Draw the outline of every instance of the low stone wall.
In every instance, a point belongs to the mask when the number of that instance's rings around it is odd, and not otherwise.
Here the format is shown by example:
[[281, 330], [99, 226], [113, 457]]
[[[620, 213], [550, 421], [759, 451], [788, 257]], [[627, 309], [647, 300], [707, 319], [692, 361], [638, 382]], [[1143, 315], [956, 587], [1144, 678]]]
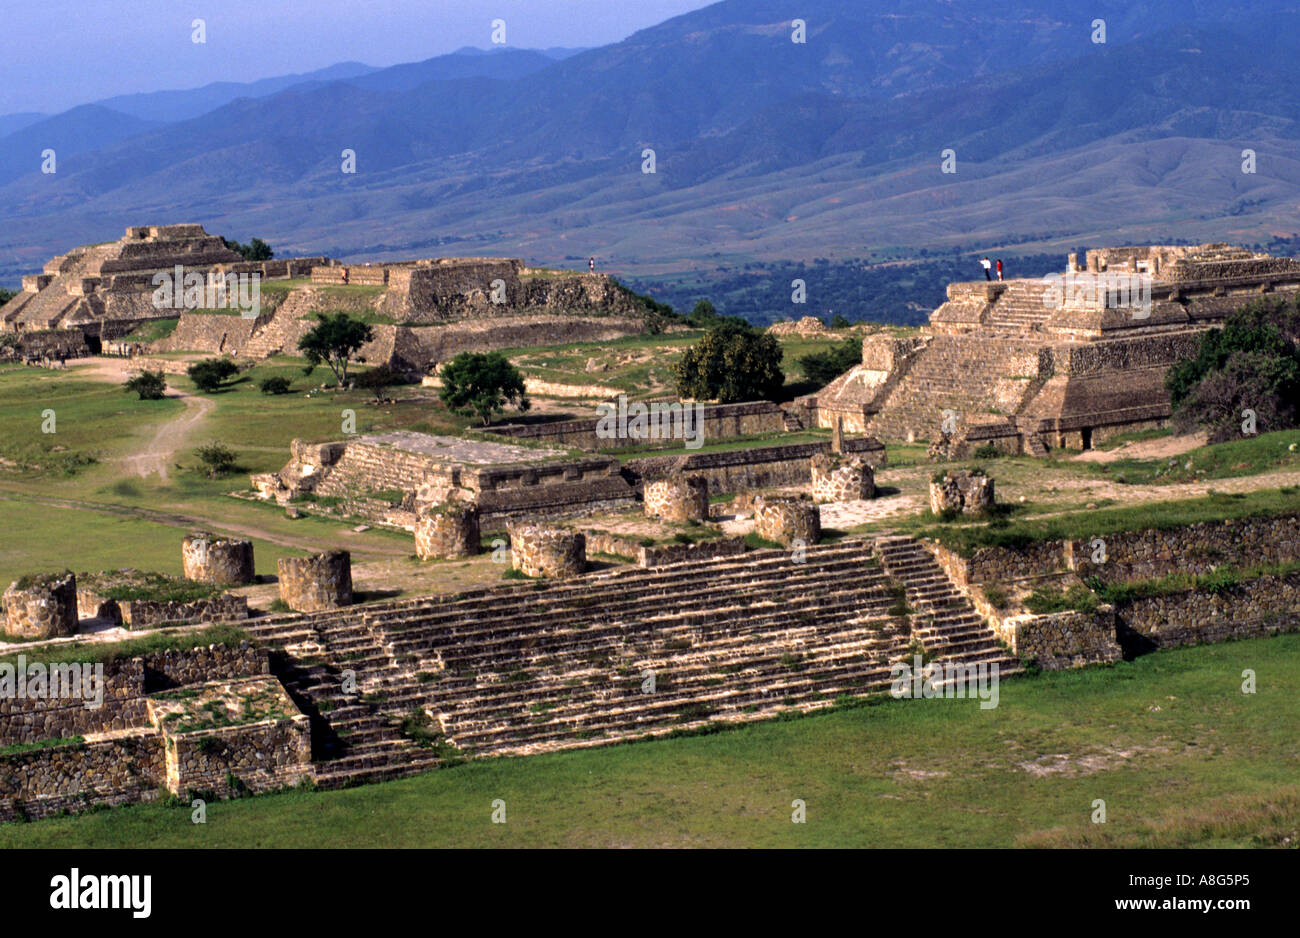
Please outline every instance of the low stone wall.
[[[817, 454], [831, 452], [830, 441], [802, 444], [791, 444], [712, 453], [658, 456], [629, 460], [624, 468], [644, 480], [663, 478], [673, 474], [686, 473], [703, 477], [708, 483], [710, 495], [749, 491], [753, 489], [805, 485], [811, 482], [810, 459]], [[860, 455], [866, 464], [878, 468], [884, 466], [886, 461], [884, 446], [872, 437], [844, 440], [843, 447], [844, 453]]]
[[[784, 419], [780, 405], [766, 401], [719, 405], [699, 405], [674, 401], [666, 403], [681, 410], [661, 415], [659, 420], [646, 419], [648, 436], [630, 436], [636, 425], [636, 412], [627, 413], [628, 434], [605, 433], [601, 427], [617, 426], [617, 418], [603, 421], [599, 414], [588, 419], [539, 424], [511, 425], [490, 428], [487, 432], [554, 445], [592, 450], [616, 449], [643, 446], [660, 441], [671, 446], [680, 446], [684, 431], [689, 430], [692, 439], [701, 439], [706, 443], [741, 437], [779, 433], [784, 430]], [[633, 401], [627, 408], [646, 407]]]
[[746, 548], [744, 537], [724, 537], [688, 544], [675, 543], [647, 546], [626, 538], [602, 532], [585, 532], [587, 550], [591, 553], [624, 557], [642, 567], [650, 567], [745, 554]]
[[1101, 611], [1090, 613], [1071, 611], [1042, 615], [1027, 614], [994, 621], [994, 630], [1015, 654], [1032, 661], [1045, 670], [1057, 670], [1119, 660], [1122, 654], [1116, 639], [1116, 618], [1114, 612], [1107, 607]]
[[1177, 573], [1204, 575], [1223, 565], [1243, 567], [1300, 561], [1300, 514], [1284, 516], [1198, 523], [1171, 529], [1150, 529], [1104, 536], [1105, 560], [1098, 565], [1091, 562], [1095, 550], [1092, 539], [1035, 542], [1018, 548], [986, 547], [976, 549], [968, 559], [947, 551], [950, 576], [962, 583], [988, 583], [1034, 578], [1072, 569], [1084, 577], [1095, 575], [1108, 584], [1155, 578]]
[[948, 471], [939, 481], [930, 481], [929, 490], [931, 511], [937, 515], [947, 511], [955, 511], [965, 514], [977, 514], [990, 510], [994, 503], [994, 481], [989, 477], [964, 471]]
[[586, 565], [586, 542], [583, 534], [561, 528], [527, 524], [513, 524], [508, 527], [513, 568], [531, 577], [567, 577], [583, 573]]
[[349, 605], [353, 602], [349, 551], [336, 550], [303, 557], [280, 558], [277, 562], [280, 598], [295, 612], [317, 612]]
[[100, 805], [115, 805], [155, 799], [165, 777], [161, 738], [153, 729], [141, 729], [114, 737], [0, 756], [0, 820], [35, 819], [62, 812]]
[[90, 590], [78, 590], [78, 610], [81, 618], [100, 618], [118, 622], [130, 630], [140, 630], [156, 628], [164, 624], [242, 620], [248, 618], [247, 597], [224, 593], [212, 598], [187, 602], [144, 600], [116, 600], [103, 597]]
[[1300, 629], [1300, 572], [1283, 577], [1265, 576], [1213, 593], [1195, 590], [1188, 590], [1161, 596], [1138, 599], [1122, 604], [1116, 612], [1121, 636], [1158, 648], [1221, 641], [1234, 638], [1254, 637]]
[[220, 586], [232, 586], [248, 584], [254, 581], [253, 547], [250, 541], [220, 537], [206, 532], [196, 532], [185, 537], [182, 542], [182, 563], [185, 578], [195, 581]]

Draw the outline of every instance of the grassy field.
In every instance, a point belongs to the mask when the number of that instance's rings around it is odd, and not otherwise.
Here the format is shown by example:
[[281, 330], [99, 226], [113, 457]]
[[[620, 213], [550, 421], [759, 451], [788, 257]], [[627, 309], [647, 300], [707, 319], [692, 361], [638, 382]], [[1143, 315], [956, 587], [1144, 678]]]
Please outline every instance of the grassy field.
[[1099, 473], [1129, 484], [1166, 484], [1252, 475], [1273, 471], [1300, 468], [1300, 430], [1286, 430], [1201, 447], [1167, 459], [1120, 459], [1108, 464], [1092, 464]]
[[[971, 847], [975, 846], [1234, 847], [1295, 845], [1300, 835], [1300, 748], [1293, 730], [1300, 718], [1300, 634], [1158, 652], [1130, 663], [1011, 680], [1002, 685], [998, 708], [982, 711], [974, 700], [894, 701], [695, 736], [551, 755], [473, 762], [400, 781], [333, 792], [293, 792], [209, 805], [207, 825], [191, 825], [189, 803], [148, 805], [0, 827], [2, 847], [658, 847]], [[1244, 696], [1240, 687], [1245, 667], [1259, 674], [1258, 693]], [[791, 823], [793, 799], [806, 802], [807, 824]], [[491, 824], [493, 800], [505, 800], [507, 823]], [[1106, 801], [1107, 823], [1090, 823], [1095, 799]]]

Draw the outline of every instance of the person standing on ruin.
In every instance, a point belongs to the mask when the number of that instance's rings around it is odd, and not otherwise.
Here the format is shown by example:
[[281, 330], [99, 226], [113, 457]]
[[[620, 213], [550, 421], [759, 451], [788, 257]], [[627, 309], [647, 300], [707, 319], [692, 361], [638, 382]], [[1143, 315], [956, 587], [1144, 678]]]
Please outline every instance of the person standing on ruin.
[[594, 256], [589, 257], [589, 272], [594, 275]]
[[991, 281], [991, 260], [985, 255], [980, 262], [987, 281]]
[[1002, 282], [1003, 278], [1003, 261], [999, 258], [996, 263], [997, 280]]

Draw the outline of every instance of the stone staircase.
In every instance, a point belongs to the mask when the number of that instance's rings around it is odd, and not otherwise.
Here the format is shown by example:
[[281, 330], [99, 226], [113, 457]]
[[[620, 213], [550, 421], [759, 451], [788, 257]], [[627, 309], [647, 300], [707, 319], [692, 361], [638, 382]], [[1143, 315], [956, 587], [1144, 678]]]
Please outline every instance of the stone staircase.
[[905, 537], [884, 537], [876, 542], [885, 570], [904, 585], [908, 604], [912, 607], [913, 632], [929, 655], [943, 660], [957, 659], [967, 664], [998, 664], [1000, 675], [1005, 676], [1021, 671], [1019, 662], [997, 640], [995, 635], [967, 598], [951, 581], [930, 552], [918, 541]]
[[1006, 378], [1029, 370], [1028, 358], [1034, 358], [1033, 373], [1037, 372], [1036, 345], [1015, 339], [966, 335], [962, 336], [935, 336], [888, 395], [884, 397], [878, 411], [868, 424], [868, 433], [883, 439], [934, 439], [947, 411], [952, 410], [960, 423], [977, 422], [1012, 413], [1020, 402], [1017, 392], [1025, 390], [1031, 382], [1029, 374], [1019, 388]]
[[1040, 331], [1054, 310], [1044, 306], [1043, 297], [1050, 285], [1038, 280], [1014, 280], [1007, 282], [1006, 288], [992, 305], [984, 328], [995, 333], [1021, 335]]
[[[597, 745], [828, 707], [838, 699], [889, 690], [892, 663], [909, 661], [918, 638], [931, 658], [999, 664], [1005, 676], [1019, 669], [921, 544], [902, 537], [813, 546], [801, 563], [781, 549], [652, 568], [624, 569], [565, 580], [513, 584], [305, 616], [271, 616], [246, 623], [252, 635], [285, 650], [276, 671], [312, 721], [316, 784], [331, 787], [421, 772], [437, 764], [439, 752], [472, 755], [524, 754]], [[402, 733], [402, 721], [420, 714], [440, 736], [440, 749], [423, 748]], [[896, 616], [896, 582], [903, 583], [911, 615]], [[355, 675], [355, 693], [342, 691], [348, 670]]]

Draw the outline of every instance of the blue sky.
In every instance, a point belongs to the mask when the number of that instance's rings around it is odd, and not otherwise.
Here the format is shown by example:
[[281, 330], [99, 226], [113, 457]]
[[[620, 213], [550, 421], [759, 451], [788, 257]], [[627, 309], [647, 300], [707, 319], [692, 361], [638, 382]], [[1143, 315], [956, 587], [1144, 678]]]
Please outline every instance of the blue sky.
[[[0, 34], [5, 38], [6, 76], [0, 91], [0, 114], [28, 111], [54, 112], [82, 103], [124, 93], [196, 87], [215, 81], [242, 81], [312, 70], [349, 59], [379, 66], [424, 59], [466, 46], [489, 47], [492, 19], [505, 19], [510, 47], [593, 46], [613, 42], [683, 12], [709, 5], [699, 0], [257, 0], [0, 0]], [[191, 22], [197, 17], [206, 20], [207, 44], [191, 42]]]

